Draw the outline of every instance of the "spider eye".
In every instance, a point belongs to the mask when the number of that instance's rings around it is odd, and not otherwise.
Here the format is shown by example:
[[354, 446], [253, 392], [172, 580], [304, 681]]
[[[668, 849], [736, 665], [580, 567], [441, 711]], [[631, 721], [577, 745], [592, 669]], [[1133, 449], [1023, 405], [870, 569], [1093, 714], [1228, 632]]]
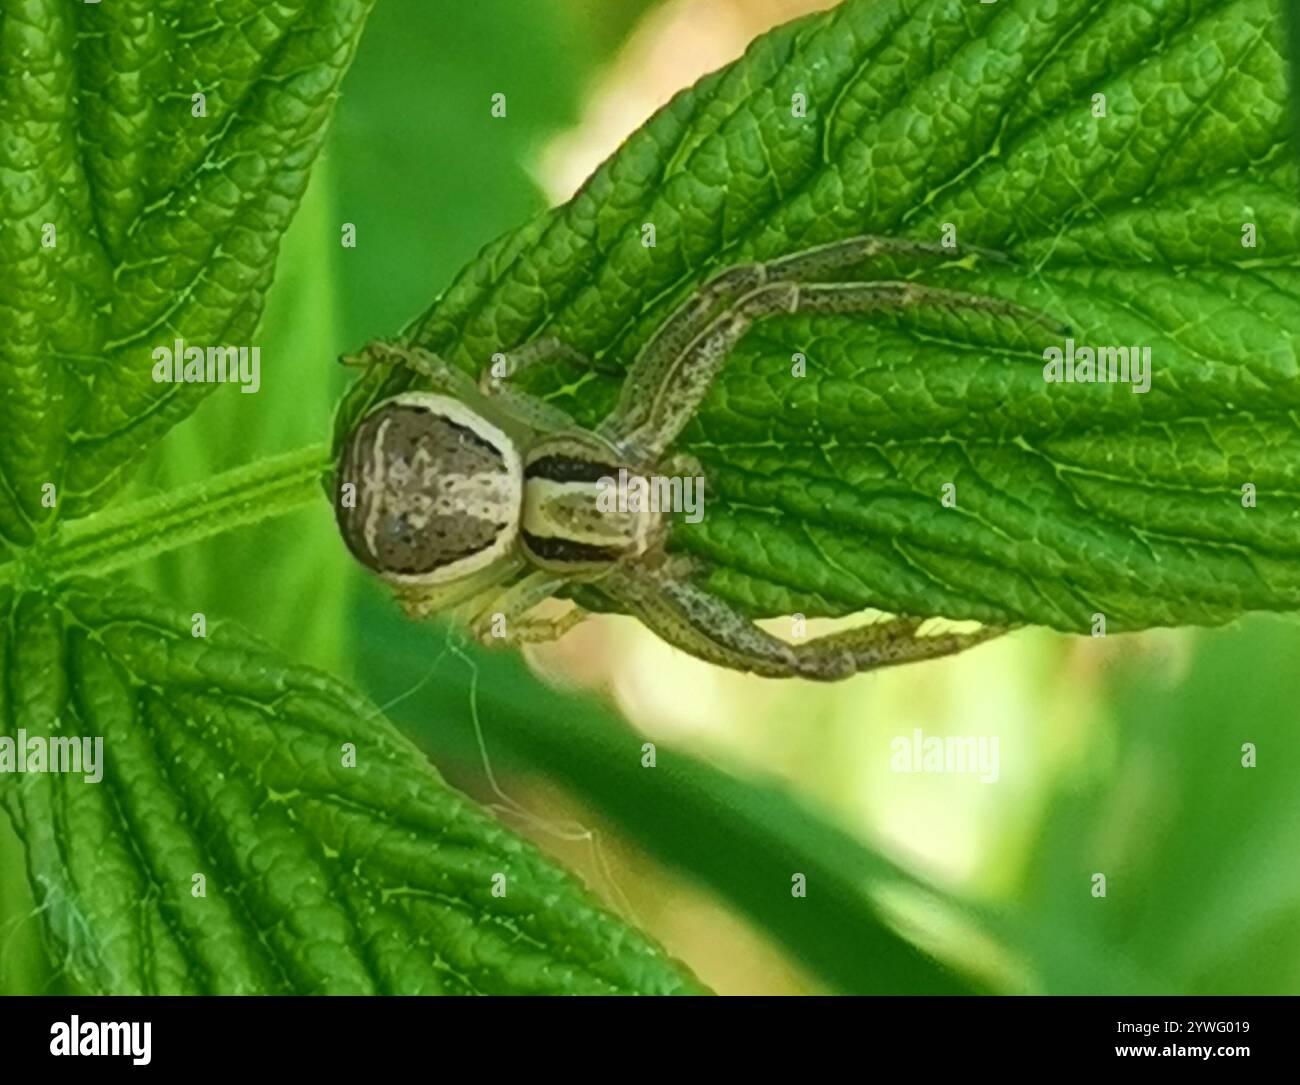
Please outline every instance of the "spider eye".
[[517, 534], [522, 479], [518, 456], [509, 438], [458, 401], [428, 393], [408, 393], [380, 405], [358, 424], [344, 444], [339, 463], [336, 511], [341, 534], [352, 553], [370, 569], [396, 581], [433, 583], [456, 579], [489, 564], [508, 550]]

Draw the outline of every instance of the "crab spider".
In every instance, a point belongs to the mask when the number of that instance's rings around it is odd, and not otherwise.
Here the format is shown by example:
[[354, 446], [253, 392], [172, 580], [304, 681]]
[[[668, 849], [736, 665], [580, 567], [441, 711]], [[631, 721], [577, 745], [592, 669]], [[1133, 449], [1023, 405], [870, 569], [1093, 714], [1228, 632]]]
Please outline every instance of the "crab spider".
[[337, 517], [343, 538], [358, 560], [392, 586], [408, 615], [420, 618], [451, 611], [467, 619], [476, 638], [517, 643], [555, 638], [584, 615], [579, 608], [551, 621], [530, 614], [538, 604], [573, 584], [584, 584], [679, 648], [720, 665], [768, 676], [834, 680], [874, 668], [948, 655], [1003, 633], [1003, 628], [921, 635], [919, 618], [899, 617], [793, 644], [778, 639], [693, 581], [690, 560], [667, 554], [670, 519], [656, 508], [613, 509], [599, 499], [599, 486], [623, 471], [641, 478], [697, 475], [694, 460], [667, 451], [697, 409], [730, 352], [757, 320], [783, 313], [865, 314], [928, 307], [1006, 315], [1058, 330], [1054, 321], [1004, 300], [899, 281], [855, 282], [817, 280], [882, 254], [1006, 259], [984, 250], [957, 250], [908, 240], [863, 236], [770, 261], [733, 266], [703, 285], [664, 321], [630, 366], [617, 406], [594, 430], [585, 429], [563, 412], [508, 385], [510, 376], [539, 361], [578, 353], [554, 339], [531, 342], [508, 356], [505, 377], [487, 372], [479, 382], [419, 347], [375, 342], [348, 363], [403, 365], [418, 371], [429, 390], [403, 392], [375, 406], [347, 435], [339, 457]]

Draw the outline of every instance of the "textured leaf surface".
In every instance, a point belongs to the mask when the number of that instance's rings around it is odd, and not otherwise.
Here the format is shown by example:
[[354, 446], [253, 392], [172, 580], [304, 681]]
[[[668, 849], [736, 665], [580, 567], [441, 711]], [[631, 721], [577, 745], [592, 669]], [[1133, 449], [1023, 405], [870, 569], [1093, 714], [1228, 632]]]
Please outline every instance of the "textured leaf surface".
[[[945, 915], [971, 916], [949, 893], [909, 872], [841, 828], [816, 807], [779, 782], [719, 768], [715, 762], [683, 752], [664, 736], [657, 736], [655, 771], [642, 766], [644, 737], [598, 701], [550, 688], [508, 653], [478, 650], [473, 653], [475, 681], [460, 660], [447, 655], [419, 694], [394, 710], [441, 765], [474, 765], [480, 756], [470, 711], [483, 717], [494, 770], [517, 772], [562, 785], [611, 820], [642, 849], [711, 890], [772, 937], [831, 988], [851, 993], [970, 994], [992, 985], [917, 947], [914, 930], [903, 934], [883, 902], [905, 896]], [[399, 643], [363, 647], [367, 660], [383, 655], [397, 674], [428, 674], [428, 658]], [[806, 877], [807, 896], [791, 897], [791, 876], [797, 871]]]
[[[0, 10], [0, 170], [6, 227], [0, 233], [0, 537], [0, 543], [29, 543], [55, 516], [42, 502], [42, 484], [55, 483], [62, 515], [76, 515], [104, 502], [148, 445], [188, 413], [214, 385], [154, 383], [152, 350], [180, 338], [199, 346], [252, 345], [280, 240], [304, 190], [337, 89], [373, 0], [206, 0], [126, 0], [92, 5], [61, 0], [6, 0]], [[195, 92], [205, 94], [206, 117], [193, 116]]]
[[[38, 594], [0, 596], [0, 734], [103, 736], [104, 780], [46, 773], [0, 776], [0, 795], [27, 845], [30, 874], [47, 926], [70, 973], [94, 990], [118, 993], [348, 992], [671, 993], [699, 991], [694, 981], [652, 943], [600, 909], [574, 880], [445, 784], [370, 705], [321, 673], [283, 662], [254, 640], [225, 627], [194, 639], [189, 621], [136, 594], [85, 581], [52, 599]], [[356, 744], [356, 768], [343, 767], [344, 743]], [[191, 895], [196, 872], [206, 878], [206, 896]], [[504, 875], [505, 896], [493, 895], [496, 874]]]
[[[0, 168], [6, 226], [0, 233], [0, 557], [37, 542], [0, 568], [0, 755], [10, 758], [54, 736], [103, 738], [103, 780], [35, 771], [0, 773], [0, 800], [24, 844], [34, 901], [56, 964], [87, 990], [116, 993], [289, 992], [688, 992], [702, 989], [655, 945], [595, 905], [578, 883], [443, 782], [370, 704], [319, 672], [283, 661], [263, 644], [224, 626], [195, 638], [189, 620], [141, 594], [68, 576], [92, 567], [115, 570], [177, 542], [296, 507], [319, 473], [320, 452], [263, 461], [225, 476], [52, 531], [56, 519], [77, 519], [109, 497], [134, 463], [212, 387], [154, 384], [151, 352], [157, 344], [246, 345], [252, 341], [283, 233], [296, 209], [371, 0], [312, 0], [74, 4], [18, 0], [0, 7]], [[289, 332], [268, 342], [310, 351], [317, 338]], [[58, 512], [41, 504], [43, 484], [56, 484]], [[206, 94], [206, 117], [193, 116], [192, 92]], [[345, 743], [356, 745], [356, 768], [345, 765]], [[263, 397], [233, 397], [248, 411]]]
[[[950, 222], [959, 241], [1013, 253], [1020, 265], [878, 266], [859, 269], [860, 277], [915, 276], [933, 284], [1012, 299], [1065, 321], [1079, 345], [1151, 347], [1153, 382], [1147, 395], [1122, 384], [1046, 384], [1041, 343], [973, 320], [922, 313], [906, 320], [795, 316], [765, 320], [743, 342], [681, 442], [703, 460], [710, 488], [703, 522], [679, 527], [674, 543], [710, 561], [710, 586], [755, 613], [843, 613], [862, 608], [1088, 630], [1093, 612], [1106, 613], [1111, 629], [1224, 621], [1245, 610], [1300, 607], [1300, 223], [1280, 14], [1276, 0], [1136, 0], [1130, 3], [934, 0], [851, 0], [761, 38], [740, 61], [680, 95], [622, 147], [571, 202], [488, 247], [417, 326], [412, 337], [471, 369], [535, 336], [561, 336], [601, 364], [552, 368], [531, 385], [588, 422], [612, 406], [621, 370], [670, 308], [721, 267], [867, 232], [936, 241]], [[340, 418], [407, 380], [392, 374], [363, 384]], [[807, 354], [807, 377], [791, 377], [792, 352]], [[1258, 487], [1258, 508], [1243, 508], [1242, 484]], [[807, 94], [807, 118], [792, 116], [793, 94]], [[957, 508], [939, 503], [946, 482], [956, 484]], [[657, 247], [642, 246], [642, 224], [656, 225]], [[1242, 246], [1245, 223], [1257, 229], [1257, 247]], [[1096, 93], [1105, 94], [1106, 116], [1093, 116]]]

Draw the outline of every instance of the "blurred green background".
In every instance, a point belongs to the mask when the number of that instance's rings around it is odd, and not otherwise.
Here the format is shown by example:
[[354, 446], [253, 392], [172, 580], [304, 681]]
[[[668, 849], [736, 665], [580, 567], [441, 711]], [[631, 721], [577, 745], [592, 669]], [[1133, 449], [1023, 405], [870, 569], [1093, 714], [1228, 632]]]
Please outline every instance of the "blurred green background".
[[[1300, 749], [1300, 624], [1254, 617], [1222, 631], [1173, 631], [1095, 640], [1028, 631], [959, 658], [821, 687], [724, 674], [668, 649], [627, 619], [597, 618], [531, 661], [464, 648], [445, 627], [412, 624], [342, 550], [324, 499], [316, 508], [165, 557], [135, 576], [184, 608], [244, 623], [291, 654], [349, 679], [422, 743], [443, 773], [580, 874], [609, 906], [650, 931], [719, 993], [935, 989], [933, 972], [889, 950], [896, 931], [939, 959], [965, 988], [1015, 992], [1300, 992]], [[482, 0], [461, 6], [380, 0], [346, 84], [329, 143], [284, 248], [260, 338], [264, 375], [257, 413], [224, 389], [165, 441], [135, 483], [137, 497], [324, 439], [347, 375], [333, 359], [412, 320], [485, 243], [566, 195], [590, 167], [675, 90], [733, 56], [764, 27], [824, 4], [814, 0]], [[0, 828], [0, 992], [71, 990], [44, 950], [15, 840]], [[923, 733], [999, 737], [999, 778], [891, 772], [891, 739]], [[490, 118], [489, 97], [507, 93], [508, 119]], [[641, 768], [642, 742], [658, 744], [659, 767]], [[808, 898], [791, 898], [790, 874], [808, 875]], [[341, 224], [356, 224], [357, 248], [340, 246]], [[1256, 745], [1258, 767], [1242, 767], [1242, 744]], [[1093, 874], [1107, 875], [1107, 897], [1093, 897]]]

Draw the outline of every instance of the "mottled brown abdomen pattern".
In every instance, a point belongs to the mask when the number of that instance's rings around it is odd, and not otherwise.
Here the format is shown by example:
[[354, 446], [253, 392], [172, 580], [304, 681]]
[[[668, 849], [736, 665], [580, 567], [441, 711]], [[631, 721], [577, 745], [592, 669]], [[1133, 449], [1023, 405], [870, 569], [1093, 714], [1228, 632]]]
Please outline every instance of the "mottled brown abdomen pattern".
[[[377, 409], [357, 427], [340, 460], [338, 519], [346, 543], [361, 562], [381, 574], [420, 576], [457, 565], [491, 548], [517, 518], [517, 496], [503, 451], [477, 432], [428, 406], [392, 402]], [[355, 486], [355, 507], [346, 507], [342, 489], [349, 482]]]

